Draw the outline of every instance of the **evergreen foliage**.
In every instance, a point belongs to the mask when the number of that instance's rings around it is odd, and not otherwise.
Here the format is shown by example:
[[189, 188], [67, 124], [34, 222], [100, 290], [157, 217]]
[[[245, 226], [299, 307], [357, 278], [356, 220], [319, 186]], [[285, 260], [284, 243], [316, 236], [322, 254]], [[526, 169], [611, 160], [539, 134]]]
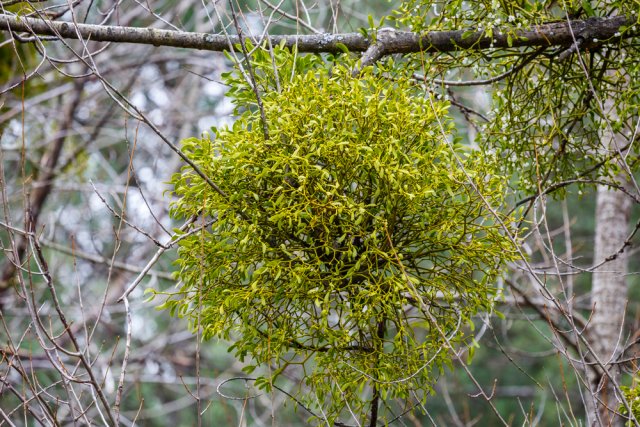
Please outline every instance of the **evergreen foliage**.
[[[638, 25], [621, 27], [618, 41], [576, 38], [581, 48], [579, 56], [573, 48], [540, 48], [533, 50], [520, 48], [476, 50], [468, 49], [453, 54], [433, 55], [413, 55], [414, 68], [425, 75], [425, 83], [437, 86], [464, 86], [465, 81], [496, 81], [491, 87], [492, 107], [480, 129], [478, 141], [485, 150], [495, 152], [502, 159], [501, 166], [503, 173], [514, 176], [514, 190], [529, 195], [550, 187], [564, 189], [569, 184], [597, 180], [612, 182], [621, 169], [619, 162], [611, 160], [614, 155], [608, 141], [601, 141], [602, 130], [607, 128], [626, 139], [638, 134], [632, 121], [637, 117], [640, 103], [640, 72], [638, 42], [632, 38], [623, 38], [624, 33], [638, 32]], [[452, 0], [427, 1], [410, 0], [404, 2], [390, 19], [398, 25], [419, 32], [451, 30], [469, 28], [469, 34], [480, 30], [491, 36], [497, 31], [515, 38], [516, 31], [545, 23], [612, 16], [637, 16], [640, 4], [637, 0], [564, 1], [560, 2], [493, 0], [468, 1]], [[630, 145], [619, 142], [617, 150], [625, 151]], [[632, 157], [630, 164], [638, 160]]]
[[[621, 386], [621, 389], [627, 402], [628, 402], [633, 416], [636, 420], [640, 419], [640, 386], [636, 383], [638, 379], [637, 374], [634, 378], [634, 385], [630, 387], [628, 386]], [[620, 404], [618, 410], [624, 415], [630, 415], [627, 406], [624, 404]], [[625, 423], [625, 425], [630, 426], [636, 425], [633, 420], [630, 420]]]
[[372, 400], [410, 397], [410, 392], [425, 397], [439, 371], [448, 364], [455, 346], [470, 345], [463, 330], [473, 326], [472, 315], [492, 310], [497, 291], [494, 284], [505, 262], [516, 257], [513, 242], [507, 232], [513, 220], [493, 209], [501, 205], [505, 194], [505, 178], [496, 173], [497, 165], [492, 156], [468, 150], [456, 143], [454, 126], [446, 119], [448, 104], [422, 92], [406, 74], [395, 71], [393, 62], [352, 75], [354, 64], [344, 55], [336, 66], [316, 56], [300, 56], [277, 47], [273, 60], [267, 52], [258, 51], [244, 72], [255, 75], [268, 128], [265, 133], [254, 93], [239, 73], [228, 75], [229, 93], [242, 113], [232, 127], [213, 130], [213, 135], [183, 140], [183, 150], [220, 187], [218, 192], [187, 167], [172, 178], [176, 199], [171, 212], [177, 218], [201, 214], [214, 220], [211, 226], [181, 240], [178, 263], [181, 288], [163, 304], [173, 313], [191, 318], [194, 328], [202, 327], [205, 338], [220, 337], [234, 341], [232, 349], [242, 361], [249, 355], [255, 363], [275, 366], [277, 370], [257, 383], [268, 390], [289, 365], [302, 365], [312, 393], [299, 397], [312, 408], [322, 401], [322, 412], [330, 421], [349, 411], [364, 419]]

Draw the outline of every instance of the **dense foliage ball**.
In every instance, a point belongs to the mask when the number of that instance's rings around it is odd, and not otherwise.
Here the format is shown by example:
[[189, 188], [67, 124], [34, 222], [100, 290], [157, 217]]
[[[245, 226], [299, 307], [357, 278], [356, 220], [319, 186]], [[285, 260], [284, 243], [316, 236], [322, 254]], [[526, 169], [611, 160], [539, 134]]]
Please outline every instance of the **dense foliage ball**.
[[491, 311], [496, 292], [492, 284], [504, 262], [515, 254], [504, 228], [510, 221], [497, 213], [504, 194], [503, 178], [495, 175], [492, 161], [455, 145], [452, 125], [445, 119], [448, 105], [420, 92], [407, 78], [366, 69], [356, 77], [347, 69], [277, 51], [277, 73], [271, 69], [270, 57], [254, 60], [269, 135], [264, 131], [253, 93], [235, 76], [230, 76], [232, 94], [244, 112], [232, 127], [214, 130], [213, 135], [185, 140], [182, 148], [222, 191], [211, 188], [188, 166], [172, 179], [177, 200], [171, 213], [178, 218], [201, 213], [214, 220], [211, 226], [180, 240], [179, 262], [182, 287], [165, 305], [181, 315], [197, 319], [206, 339], [216, 336], [232, 339], [237, 356], [276, 366], [282, 370], [304, 365], [305, 379], [321, 402], [328, 402], [323, 411], [330, 419], [339, 416], [347, 401], [353, 411], [365, 411], [367, 387], [387, 398], [408, 396], [411, 390], [421, 395], [429, 391], [435, 374], [450, 358], [451, 349], [465, 340], [463, 329], [478, 311]]

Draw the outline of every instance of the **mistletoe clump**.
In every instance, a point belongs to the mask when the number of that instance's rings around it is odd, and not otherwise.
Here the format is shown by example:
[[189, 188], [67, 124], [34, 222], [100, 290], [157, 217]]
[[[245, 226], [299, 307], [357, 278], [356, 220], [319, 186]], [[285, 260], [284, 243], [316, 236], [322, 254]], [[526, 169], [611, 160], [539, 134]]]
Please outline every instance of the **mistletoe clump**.
[[172, 178], [176, 200], [171, 209], [174, 217], [206, 216], [213, 224], [180, 240], [178, 265], [181, 288], [164, 303], [173, 312], [190, 318], [203, 330], [204, 338], [219, 337], [232, 340], [236, 356], [278, 368], [258, 384], [269, 389], [283, 371], [302, 376], [312, 392], [298, 398], [311, 406], [323, 401], [322, 413], [329, 421], [346, 414], [363, 415], [381, 400], [428, 395], [435, 376], [450, 360], [453, 349], [467, 343], [464, 332], [475, 313], [490, 311], [497, 291], [492, 285], [505, 261], [515, 258], [511, 240], [504, 234], [511, 221], [498, 213], [505, 190], [504, 178], [495, 174], [496, 167], [489, 159], [454, 144], [452, 124], [446, 120], [447, 104], [419, 91], [406, 77], [366, 68], [356, 77], [348, 67], [329, 66], [317, 57], [301, 57], [276, 48], [273, 67], [271, 56], [259, 52], [251, 68], [261, 92], [262, 110], [256, 107], [254, 91], [235, 74], [228, 76], [232, 96], [243, 113], [231, 127], [213, 130], [213, 135], [183, 140], [183, 149], [195, 163], [219, 188], [215, 190], [188, 166]]

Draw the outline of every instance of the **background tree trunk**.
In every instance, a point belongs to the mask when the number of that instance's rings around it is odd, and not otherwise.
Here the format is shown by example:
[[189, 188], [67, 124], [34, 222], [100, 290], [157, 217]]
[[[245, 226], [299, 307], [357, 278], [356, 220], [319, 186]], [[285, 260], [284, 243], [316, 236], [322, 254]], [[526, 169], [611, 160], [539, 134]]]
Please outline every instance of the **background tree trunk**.
[[[607, 368], [609, 375], [605, 374], [602, 370], [595, 366], [591, 366], [588, 373], [592, 396], [587, 406], [590, 426], [623, 426], [623, 419], [615, 414], [620, 403], [620, 397], [616, 395], [614, 384], [618, 383], [620, 372], [615, 362], [622, 346], [622, 331], [627, 301], [627, 291], [626, 276], [628, 265], [626, 253], [618, 253], [627, 238], [632, 204], [631, 199], [621, 191], [600, 184], [597, 190], [596, 210], [595, 217], [596, 223], [594, 257], [594, 264], [603, 263], [593, 272], [591, 297], [592, 315], [589, 331], [590, 342], [597, 357]], [[624, 142], [607, 128], [602, 134], [602, 143], [608, 145], [612, 151], [624, 146]], [[627, 184], [626, 174], [622, 173], [617, 178], [618, 183], [623, 186]]]

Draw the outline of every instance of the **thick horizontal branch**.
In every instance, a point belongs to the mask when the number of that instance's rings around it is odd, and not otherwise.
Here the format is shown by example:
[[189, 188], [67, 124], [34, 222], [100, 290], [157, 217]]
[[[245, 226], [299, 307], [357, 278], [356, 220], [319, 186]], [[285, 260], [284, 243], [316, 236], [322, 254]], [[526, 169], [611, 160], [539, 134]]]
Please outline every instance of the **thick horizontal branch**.
[[[621, 32], [623, 27], [636, 24], [636, 17], [626, 16], [607, 17], [549, 23], [520, 30], [509, 28], [494, 28], [492, 37], [488, 37], [485, 31], [458, 30], [454, 31], [433, 31], [422, 35], [414, 33], [386, 29], [379, 31], [377, 39], [383, 54], [420, 52], [442, 52], [460, 50], [536, 46], [573, 46], [574, 38], [584, 46], [615, 38], [636, 36], [636, 31]], [[0, 14], [0, 31], [26, 32], [39, 36], [53, 36], [69, 39], [81, 39], [104, 42], [131, 43], [214, 51], [222, 51], [229, 48], [229, 43], [236, 44], [240, 41], [234, 36], [144, 28], [81, 24], [59, 21], [53, 21]], [[340, 45], [346, 46], [350, 51], [363, 52], [371, 47], [373, 41], [359, 33], [339, 34], [287, 35], [274, 35], [269, 37], [272, 44], [278, 44], [283, 40], [287, 47], [297, 46], [300, 52], [327, 53], [341, 52]]]

